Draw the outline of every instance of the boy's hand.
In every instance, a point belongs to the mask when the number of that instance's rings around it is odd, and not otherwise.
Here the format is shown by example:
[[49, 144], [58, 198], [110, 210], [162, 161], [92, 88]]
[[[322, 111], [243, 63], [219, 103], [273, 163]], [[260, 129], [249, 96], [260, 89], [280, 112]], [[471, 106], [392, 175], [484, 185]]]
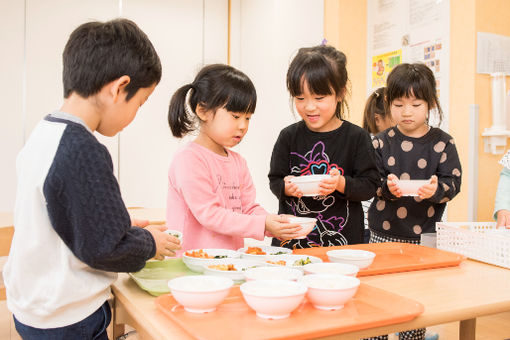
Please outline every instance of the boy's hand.
[[265, 223], [265, 229], [275, 237], [281, 240], [287, 240], [292, 239], [300, 235], [301, 225], [294, 223], [288, 223], [288, 219], [295, 216], [285, 215], [267, 215]]
[[149, 231], [152, 235], [155, 241], [156, 247], [156, 253], [154, 258], [158, 260], [163, 260], [167, 256], [175, 256], [175, 250], [181, 249], [181, 247], [179, 239], [164, 232], [167, 229], [165, 225], [148, 225], [145, 229]]
[[402, 195], [401, 189], [399, 188], [398, 184], [398, 180], [397, 176], [393, 174], [389, 174], [387, 178], [387, 184], [388, 188], [391, 193], [392, 194], [397, 197], [401, 197]]
[[131, 225], [139, 227], [144, 228], [149, 225], [149, 220], [143, 220], [131, 218]]
[[504, 210], [500, 210], [496, 213], [497, 219], [497, 227], [504, 227], [508, 229], [510, 229], [510, 211], [508, 210], [506, 210], [502, 209]]
[[424, 185], [418, 189], [418, 196], [422, 199], [426, 199], [432, 197], [435, 193], [437, 189], [438, 185], [438, 180], [437, 176], [433, 175], [431, 178], [429, 183]]
[[291, 178], [296, 177], [294, 176], [289, 175], [289, 176], [284, 177], [285, 191], [285, 195], [290, 196], [298, 197], [299, 198], [303, 196], [303, 193], [295, 183], [291, 182]]
[[329, 172], [330, 178], [323, 179], [319, 184], [319, 195], [327, 195], [337, 190], [342, 193], [345, 191], [345, 177], [341, 175], [338, 169], [334, 168]]

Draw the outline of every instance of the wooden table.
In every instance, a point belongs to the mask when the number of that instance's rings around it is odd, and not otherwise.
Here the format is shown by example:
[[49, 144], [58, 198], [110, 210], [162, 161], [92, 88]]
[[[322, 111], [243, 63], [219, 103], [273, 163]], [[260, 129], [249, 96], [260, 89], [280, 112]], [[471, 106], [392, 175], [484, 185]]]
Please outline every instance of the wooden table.
[[[418, 301], [425, 306], [425, 312], [410, 322], [343, 334], [341, 339], [357, 339], [400, 331], [425, 327], [460, 320], [460, 340], [475, 340], [476, 317], [510, 311], [510, 270], [466, 259], [460, 266], [454, 267], [366, 277], [361, 278], [362, 281], [375, 286]], [[140, 289], [127, 274], [121, 274], [112, 287], [115, 296], [114, 321], [117, 336], [123, 329], [122, 324], [128, 324], [137, 330], [141, 339], [192, 339], [187, 333], [157, 310], [152, 296]], [[338, 339], [337, 335], [324, 338], [326, 339]]]

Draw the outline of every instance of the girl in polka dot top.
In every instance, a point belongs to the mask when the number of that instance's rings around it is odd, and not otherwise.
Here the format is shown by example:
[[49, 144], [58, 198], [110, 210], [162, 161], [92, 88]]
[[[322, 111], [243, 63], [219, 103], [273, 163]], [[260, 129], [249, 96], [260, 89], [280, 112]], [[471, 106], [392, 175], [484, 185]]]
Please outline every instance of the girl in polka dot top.
[[[446, 204], [459, 193], [461, 184], [461, 166], [453, 138], [439, 128], [429, 126], [429, 113], [436, 111], [439, 115], [439, 122], [443, 116], [437, 95], [435, 78], [432, 72], [425, 64], [399, 64], [389, 75], [387, 80], [386, 107], [391, 114], [396, 126], [379, 133], [373, 141], [377, 163], [381, 179], [377, 194], [369, 209], [368, 217], [371, 234], [370, 242], [396, 241], [400, 242], [419, 243], [421, 233], [435, 232], [435, 223], [441, 220]], [[404, 196], [398, 180], [430, 180], [418, 189], [416, 196]]]
[[[281, 131], [272, 153], [269, 176], [271, 190], [279, 200], [279, 213], [317, 218], [316, 227], [303, 239], [295, 239], [288, 241], [273, 240], [273, 245], [291, 248], [306, 248], [318, 246], [333, 246], [358, 243], [363, 243], [364, 219], [361, 202], [374, 196], [379, 178], [369, 134], [359, 127], [343, 119], [347, 80], [346, 59], [343, 53], [330, 46], [320, 46], [300, 49], [290, 65], [287, 75], [287, 86], [296, 109], [302, 120], [287, 127]], [[304, 176], [330, 173], [331, 177], [321, 181], [319, 195], [312, 197], [304, 197], [302, 192], [290, 179], [295, 176]]]

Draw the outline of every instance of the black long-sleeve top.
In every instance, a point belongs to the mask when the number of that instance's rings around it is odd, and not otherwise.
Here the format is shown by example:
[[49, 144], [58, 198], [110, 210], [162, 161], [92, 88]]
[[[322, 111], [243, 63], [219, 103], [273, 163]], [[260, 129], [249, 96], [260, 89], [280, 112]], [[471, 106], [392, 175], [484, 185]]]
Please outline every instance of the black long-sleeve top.
[[[371, 139], [368, 133], [359, 127], [347, 121], [343, 121], [341, 127], [329, 132], [316, 132], [309, 130], [304, 122], [300, 121], [287, 127], [281, 131], [273, 150], [271, 159], [269, 177], [271, 190], [279, 200], [279, 213], [307, 217], [313, 217], [318, 219], [317, 226], [306, 238], [301, 240], [281, 241], [273, 239], [272, 245], [284, 246], [290, 248], [307, 248], [317, 246], [332, 246], [359, 243], [363, 243], [364, 219], [361, 201], [369, 199], [375, 195], [379, 178], [377, 171]], [[299, 176], [315, 174], [327, 174], [333, 168], [337, 168], [344, 177], [346, 182], [344, 194], [337, 191], [325, 196], [307, 197], [298, 198], [286, 196], [284, 192], [284, 177], [290, 175]]]

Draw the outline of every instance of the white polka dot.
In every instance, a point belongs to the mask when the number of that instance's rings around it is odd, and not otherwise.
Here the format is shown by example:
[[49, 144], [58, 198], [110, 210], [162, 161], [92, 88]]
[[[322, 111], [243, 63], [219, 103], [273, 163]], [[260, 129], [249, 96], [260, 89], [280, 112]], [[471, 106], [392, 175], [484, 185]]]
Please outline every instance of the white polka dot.
[[454, 168], [452, 172], [452, 174], [458, 177], [460, 177], [461, 173], [460, 172], [457, 168]]
[[403, 173], [400, 175], [400, 179], [403, 180], [408, 180], [410, 179], [410, 175], [407, 173]]
[[377, 149], [379, 147], [379, 143], [377, 139], [373, 139], [372, 142], [374, 149]]
[[395, 136], [395, 132], [392, 128], [388, 133], [389, 138], [390, 137], [394, 137]]
[[404, 141], [401, 143], [401, 147], [404, 152], [408, 152], [412, 150], [413, 146], [413, 143], [409, 141]]
[[442, 183], [442, 184], [444, 191], [448, 191], [450, 188], [446, 183]]
[[401, 207], [397, 209], [397, 216], [401, 219], [403, 219], [407, 217], [407, 209], [405, 207]]
[[452, 139], [451, 138], [449, 142], [451, 143], [449, 144], [455, 145], [455, 142], [453, 138]]
[[418, 196], [414, 196], [414, 200], [417, 202], [421, 202], [423, 200]]
[[381, 150], [384, 146], [384, 144], [383, 140], [379, 140], [379, 147]]
[[444, 198], [440, 200], [440, 203], [445, 203], [449, 201], [449, 198], [448, 197], [444, 197]]
[[422, 158], [418, 160], [417, 165], [420, 169], [424, 169], [427, 165], [427, 161], [423, 158]]
[[385, 206], [385, 201], [383, 200], [378, 200], [378, 202], [376, 204], [376, 208], [379, 212], [380, 211], [384, 210]]
[[446, 144], [442, 141], [441, 141], [436, 144], [435, 144], [433, 148], [435, 152], [440, 153], [441, 151], [442, 153], [445, 148]]
[[383, 229], [385, 230], [389, 230], [391, 226], [389, 222], [390, 221], [384, 221], [382, 224]]
[[442, 153], [440, 160], [440, 163], [444, 163], [447, 159], [447, 155], [446, 153]]
[[414, 226], [413, 227], [413, 231], [415, 234], [419, 234], [418, 235], [422, 233], [422, 227], [420, 225], [416, 225]]
[[427, 215], [430, 219], [430, 217], [434, 216], [435, 212], [435, 210], [433, 206], [430, 206], [427, 212]]
[[392, 156], [389, 157], [387, 162], [388, 166], [394, 166], [395, 164], [395, 158]]

